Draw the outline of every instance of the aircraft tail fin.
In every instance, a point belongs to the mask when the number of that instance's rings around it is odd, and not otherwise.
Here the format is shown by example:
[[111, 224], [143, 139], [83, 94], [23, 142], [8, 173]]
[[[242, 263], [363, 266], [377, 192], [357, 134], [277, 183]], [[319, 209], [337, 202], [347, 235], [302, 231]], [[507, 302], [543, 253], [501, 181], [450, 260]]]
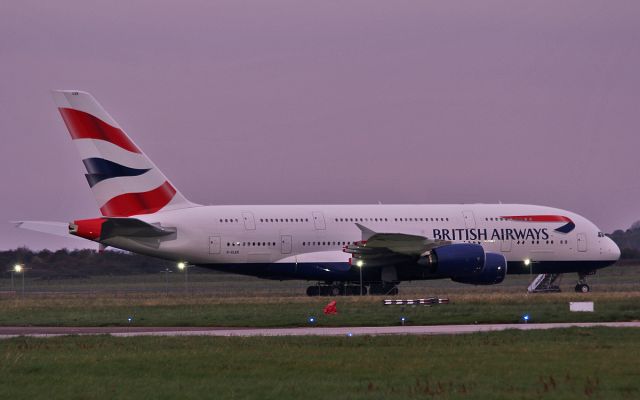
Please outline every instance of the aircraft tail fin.
[[55, 90], [53, 94], [54, 100], [80, 155], [87, 172], [85, 176], [104, 217], [128, 217], [133, 215], [150, 214], [163, 210], [192, 207], [196, 205], [187, 200], [129, 137], [119, 125], [89, 93], [75, 90]]

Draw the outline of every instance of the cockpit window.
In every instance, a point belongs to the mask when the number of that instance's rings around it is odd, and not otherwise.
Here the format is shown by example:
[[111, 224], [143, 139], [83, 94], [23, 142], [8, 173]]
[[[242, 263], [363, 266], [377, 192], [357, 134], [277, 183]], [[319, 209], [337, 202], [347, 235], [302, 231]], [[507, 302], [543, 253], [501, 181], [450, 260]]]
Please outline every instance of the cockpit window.
[[598, 232], [598, 237], [605, 237], [605, 234], [602, 232]]

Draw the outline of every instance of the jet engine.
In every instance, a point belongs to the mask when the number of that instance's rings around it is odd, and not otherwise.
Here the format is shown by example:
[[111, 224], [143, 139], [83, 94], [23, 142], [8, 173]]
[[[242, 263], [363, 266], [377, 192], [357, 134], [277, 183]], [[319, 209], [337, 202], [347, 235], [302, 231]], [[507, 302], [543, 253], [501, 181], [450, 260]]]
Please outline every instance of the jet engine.
[[507, 262], [503, 254], [491, 253], [487, 252], [485, 255], [485, 265], [481, 272], [477, 275], [465, 277], [452, 277], [451, 279], [456, 282], [468, 284], [481, 285], [489, 285], [501, 283], [505, 278], [507, 271]]
[[483, 270], [485, 263], [485, 253], [483, 247], [477, 244], [459, 243], [461, 244], [449, 244], [434, 248], [427, 257], [427, 262], [433, 273], [448, 277], [459, 277], [463, 278], [476, 276]]
[[459, 243], [461, 244], [450, 244], [434, 248], [426, 257], [419, 262], [419, 264], [427, 265], [431, 272], [443, 277], [449, 277], [455, 282], [479, 285], [488, 285], [500, 283], [504, 280], [507, 270], [507, 262], [505, 258], [502, 254], [485, 252], [482, 246], [475, 244]]

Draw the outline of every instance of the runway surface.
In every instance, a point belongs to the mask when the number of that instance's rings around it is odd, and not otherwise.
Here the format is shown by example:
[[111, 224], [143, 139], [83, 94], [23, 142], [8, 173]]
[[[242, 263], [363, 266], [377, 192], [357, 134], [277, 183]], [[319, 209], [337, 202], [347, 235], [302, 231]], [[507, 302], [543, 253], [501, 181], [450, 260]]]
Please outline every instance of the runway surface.
[[640, 322], [598, 322], [594, 323], [550, 323], [462, 325], [408, 326], [358, 327], [309, 327], [287, 328], [222, 328], [200, 327], [55, 327], [0, 327], [0, 339], [5, 339], [22, 336], [35, 337], [51, 337], [71, 335], [109, 335], [117, 337], [152, 336], [210, 336], [233, 337], [270, 336], [351, 336], [374, 335], [431, 335], [464, 334], [479, 332], [501, 331], [510, 329], [525, 330], [534, 330], [575, 327], [615, 327], [640, 328]]

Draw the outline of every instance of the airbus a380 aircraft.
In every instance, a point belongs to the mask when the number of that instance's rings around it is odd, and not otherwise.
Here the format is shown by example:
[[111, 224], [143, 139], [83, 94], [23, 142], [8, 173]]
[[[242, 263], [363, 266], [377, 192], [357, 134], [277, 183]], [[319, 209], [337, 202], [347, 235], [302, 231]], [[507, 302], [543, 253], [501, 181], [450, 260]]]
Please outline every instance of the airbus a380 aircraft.
[[[447, 278], [466, 284], [496, 284], [502, 282], [507, 273], [555, 274], [572, 272], [579, 273], [577, 291], [590, 291], [584, 278], [598, 269], [614, 264], [620, 256], [619, 247], [586, 218], [568, 211], [543, 206], [508, 204], [422, 205], [364, 205], [202, 206], [188, 201], [128, 136], [91, 95], [83, 91], [53, 91], [56, 104], [79, 152], [86, 171], [85, 176], [98, 203], [102, 216], [63, 224], [65, 233], [120, 249], [218, 270], [273, 279], [298, 279], [321, 282], [308, 288], [308, 295], [359, 293], [359, 283], [364, 282], [370, 293], [397, 293], [397, 284], [402, 281]], [[17, 223], [20, 227], [53, 233], [60, 224], [33, 221]]]

